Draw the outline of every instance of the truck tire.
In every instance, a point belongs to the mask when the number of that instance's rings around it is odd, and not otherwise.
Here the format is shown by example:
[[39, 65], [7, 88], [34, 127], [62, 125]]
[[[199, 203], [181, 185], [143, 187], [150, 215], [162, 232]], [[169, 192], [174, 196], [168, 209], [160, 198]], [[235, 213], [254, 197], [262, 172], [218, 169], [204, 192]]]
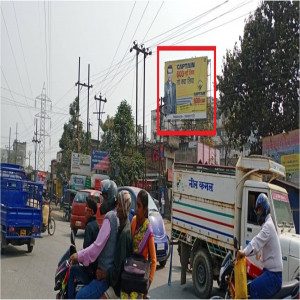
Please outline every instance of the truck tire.
[[205, 249], [201, 249], [201, 250], [197, 252], [194, 258], [193, 265], [192, 275], [193, 283], [195, 290], [197, 296], [202, 299], [207, 298], [209, 298], [212, 290], [213, 282], [213, 271], [211, 258], [207, 250]]
[[33, 246], [32, 244], [31, 246], [29, 242], [27, 245], [27, 252], [30, 253], [33, 251]]

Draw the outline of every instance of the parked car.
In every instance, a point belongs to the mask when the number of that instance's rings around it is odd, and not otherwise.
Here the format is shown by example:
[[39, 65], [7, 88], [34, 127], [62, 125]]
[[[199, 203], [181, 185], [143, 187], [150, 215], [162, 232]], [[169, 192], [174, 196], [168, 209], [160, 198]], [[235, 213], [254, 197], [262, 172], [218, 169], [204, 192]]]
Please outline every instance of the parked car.
[[[148, 195], [148, 203], [149, 219], [151, 223], [153, 230], [154, 238], [157, 260], [162, 267], [164, 267], [167, 261], [169, 254], [169, 238], [166, 232], [164, 224], [163, 219], [151, 195], [147, 191]], [[125, 186], [123, 187], [119, 187], [117, 191], [126, 190], [131, 194], [132, 201], [129, 219], [131, 221], [135, 212], [137, 200], [137, 195], [141, 189], [136, 187], [130, 186]]]
[[98, 204], [98, 210], [97, 208], [96, 218], [99, 225], [101, 227], [103, 220], [104, 216], [100, 216], [100, 204], [102, 203], [102, 199], [101, 192], [97, 190], [85, 189], [84, 190], [80, 190], [77, 192], [72, 204], [70, 226], [76, 236], [78, 229], [82, 229], [84, 230], [86, 226], [85, 216], [85, 212], [86, 200], [87, 196], [90, 196], [95, 198]]

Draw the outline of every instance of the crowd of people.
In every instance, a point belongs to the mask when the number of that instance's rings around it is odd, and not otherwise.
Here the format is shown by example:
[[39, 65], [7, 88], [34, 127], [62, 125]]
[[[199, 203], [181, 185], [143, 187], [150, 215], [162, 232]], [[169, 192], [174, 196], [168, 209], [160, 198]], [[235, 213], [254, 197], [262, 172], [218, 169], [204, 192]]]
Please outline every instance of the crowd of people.
[[[147, 293], [142, 294], [133, 290], [129, 292], [121, 290], [121, 277], [126, 259], [133, 254], [141, 255], [146, 261], [150, 252], [151, 268], [149, 278], [149, 288], [155, 273], [157, 261], [152, 227], [148, 219], [148, 195], [145, 190], [141, 190], [137, 196], [136, 214], [130, 224], [129, 213], [132, 199], [130, 193], [125, 190], [118, 192], [115, 182], [111, 180], [103, 180], [101, 189], [103, 200], [100, 207], [100, 213], [105, 216], [100, 231], [96, 221], [97, 202], [93, 199], [89, 197], [86, 202], [85, 214], [87, 225], [84, 240], [83, 249], [72, 255], [70, 259], [72, 266], [69, 273], [68, 286], [68, 298], [85, 299], [112, 298], [110, 299], [121, 298], [142, 299], [147, 297]], [[74, 282], [77, 280], [85, 285], [75, 294], [75, 287]]]

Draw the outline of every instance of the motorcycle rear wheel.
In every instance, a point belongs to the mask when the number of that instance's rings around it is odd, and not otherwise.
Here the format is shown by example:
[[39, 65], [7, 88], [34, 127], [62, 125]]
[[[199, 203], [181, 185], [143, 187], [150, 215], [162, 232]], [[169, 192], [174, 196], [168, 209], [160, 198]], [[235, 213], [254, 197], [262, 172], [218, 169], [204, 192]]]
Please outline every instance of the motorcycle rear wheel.
[[48, 223], [48, 232], [51, 237], [55, 232], [56, 226], [55, 221], [53, 217], [52, 216]]

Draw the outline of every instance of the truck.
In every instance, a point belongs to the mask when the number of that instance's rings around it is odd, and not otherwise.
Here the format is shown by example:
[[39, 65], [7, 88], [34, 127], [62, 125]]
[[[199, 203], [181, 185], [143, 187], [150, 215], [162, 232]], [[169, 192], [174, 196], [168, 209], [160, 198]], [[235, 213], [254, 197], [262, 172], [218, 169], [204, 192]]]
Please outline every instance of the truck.
[[9, 244], [16, 245], [27, 245], [27, 249], [29, 253], [32, 252], [35, 242], [35, 238], [41, 237], [42, 219], [43, 189], [43, 184], [32, 182], [27, 180], [23, 166], [1, 163], [1, 252], [3, 253]]
[[[196, 295], [200, 298], [206, 298], [210, 297], [214, 280], [218, 280], [222, 260], [229, 250], [235, 255], [234, 240], [238, 241], [243, 249], [259, 231], [261, 227], [257, 224], [254, 210], [257, 197], [261, 193], [266, 193], [270, 202], [271, 216], [278, 234], [281, 246], [283, 267], [283, 281], [289, 281], [300, 276], [299, 265], [300, 238], [296, 233], [287, 191], [283, 188], [271, 183], [275, 178], [285, 178], [285, 168], [267, 157], [259, 156], [251, 156], [247, 157], [239, 157], [236, 167], [231, 167], [191, 164], [174, 162], [173, 167], [172, 198], [172, 244], [178, 243], [178, 249], [181, 265], [181, 284], [186, 284], [186, 274], [189, 264], [192, 271], [192, 279]], [[261, 266], [260, 261], [255, 257], [250, 258], [255, 265]]]

